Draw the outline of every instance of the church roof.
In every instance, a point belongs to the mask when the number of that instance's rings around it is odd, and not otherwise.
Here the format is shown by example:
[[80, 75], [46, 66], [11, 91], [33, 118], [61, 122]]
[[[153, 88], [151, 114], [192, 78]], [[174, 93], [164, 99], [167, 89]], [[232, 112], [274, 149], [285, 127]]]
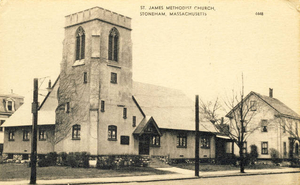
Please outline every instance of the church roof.
[[[157, 124], [159, 128], [165, 129], [186, 130], [195, 131], [195, 103], [191, 100], [180, 90], [174, 89], [153, 85], [137, 82], [133, 82], [133, 95], [136, 100], [146, 116], [152, 116]], [[200, 122], [200, 131], [209, 132], [217, 132], [214, 126], [211, 122]]]

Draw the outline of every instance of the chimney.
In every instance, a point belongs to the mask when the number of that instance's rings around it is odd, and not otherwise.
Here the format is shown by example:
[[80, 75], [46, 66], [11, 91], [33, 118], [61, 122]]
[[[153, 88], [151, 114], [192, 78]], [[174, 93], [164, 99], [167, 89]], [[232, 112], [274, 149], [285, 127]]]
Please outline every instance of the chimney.
[[50, 92], [52, 91], [51, 80], [49, 80], [47, 89], [49, 93]]
[[272, 98], [273, 98], [273, 88], [269, 88], [269, 97]]

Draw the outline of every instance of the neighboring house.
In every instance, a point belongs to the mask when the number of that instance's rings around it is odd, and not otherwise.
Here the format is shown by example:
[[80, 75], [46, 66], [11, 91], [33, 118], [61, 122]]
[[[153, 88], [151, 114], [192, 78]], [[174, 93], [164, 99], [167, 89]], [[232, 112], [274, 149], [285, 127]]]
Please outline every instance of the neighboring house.
[[[28, 155], [31, 151], [32, 114], [31, 109], [31, 102], [25, 102], [23, 106], [2, 125], [5, 127], [4, 140], [4, 153], [8, 154], [8, 158], [13, 158], [13, 154], [21, 155], [22, 159], [28, 159]], [[46, 154], [50, 152], [54, 151], [54, 146], [51, 141], [54, 133], [55, 123], [55, 110], [57, 106], [57, 91], [59, 84], [59, 77], [54, 84], [52, 91], [47, 94], [45, 98], [40, 105], [38, 113], [37, 144], [38, 154]]]
[[[273, 89], [270, 89], [269, 96], [262, 95], [252, 91], [244, 98], [244, 102], [246, 109], [244, 111], [248, 110], [250, 112], [245, 120], [245, 124], [250, 123], [245, 129], [246, 144], [244, 142], [244, 152], [250, 153], [250, 145], [255, 144], [258, 149], [258, 159], [271, 159], [270, 149], [276, 149], [279, 153], [279, 157], [285, 159], [294, 156], [298, 156], [299, 152], [299, 141], [297, 141], [298, 136], [298, 127], [300, 120], [299, 115], [283, 103], [277, 99], [273, 97]], [[237, 109], [238, 105], [226, 115], [233, 123], [233, 111], [240, 111]]]
[[[39, 136], [43, 135], [43, 140], [38, 142], [38, 153], [43, 154], [53, 151], [58, 152], [89, 152], [92, 156], [115, 155], [143, 155], [166, 156], [173, 158], [194, 158], [195, 152], [195, 121], [194, 102], [188, 99], [181, 91], [168, 88], [135, 82], [132, 79], [132, 53], [131, 30], [131, 19], [127, 17], [101, 8], [95, 7], [66, 17], [64, 46], [60, 77], [41, 105], [39, 111]], [[200, 158], [212, 159], [224, 154], [233, 152], [232, 141], [225, 137], [218, 134], [213, 125], [209, 123], [200, 123]], [[29, 144], [24, 145], [29, 138], [30, 132], [26, 127], [32, 124], [30, 119], [22, 121], [22, 116], [15, 115], [15, 118], [6, 124], [5, 141], [8, 145], [4, 147], [4, 153], [11, 154], [22, 154], [26, 158], [29, 153]], [[15, 138], [10, 141], [10, 130], [14, 133]], [[27, 114], [31, 111], [27, 109]]]
[[0, 94], [0, 155], [1, 155], [3, 151], [4, 135], [4, 130], [2, 126], [2, 125], [17, 109], [22, 105], [24, 101], [24, 97], [13, 93], [9, 94]]

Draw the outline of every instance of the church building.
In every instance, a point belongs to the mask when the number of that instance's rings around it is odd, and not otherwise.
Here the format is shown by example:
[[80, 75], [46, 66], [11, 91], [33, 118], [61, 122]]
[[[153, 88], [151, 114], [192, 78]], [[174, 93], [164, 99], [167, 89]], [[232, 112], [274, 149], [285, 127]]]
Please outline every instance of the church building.
[[[136, 82], [132, 80], [132, 62], [131, 18], [110, 11], [99, 7], [95, 7], [65, 17], [65, 38], [63, 42], [63, 56], [60, 75], [45, 99], [41, 104], [39, 109], [38, 136], [38, 154], [44, 154], [51, 152], [88, 152], [91, 156], [116, 155], [138, 155], [167, 156], [171, 158], [194, 158], [195, 148], [195, 120], [194, 103], [179, 90]], [[30, 109], [26, 110], [28, 119], [24, 119], [25, 114], [16, 113], [14, 118], [5, 122], [5, 136], [4, 153], [12, 155], [28, 155], [30, 151], [30, 138], [23, 133], [31, 135]], [[200, 122], [200, 158], [213, 159], [225, 153], [233, 153], [232, 141], [225, 137], [220, 135], [210, 122]], [[13, 132], [15, 138], [9, 138]]]

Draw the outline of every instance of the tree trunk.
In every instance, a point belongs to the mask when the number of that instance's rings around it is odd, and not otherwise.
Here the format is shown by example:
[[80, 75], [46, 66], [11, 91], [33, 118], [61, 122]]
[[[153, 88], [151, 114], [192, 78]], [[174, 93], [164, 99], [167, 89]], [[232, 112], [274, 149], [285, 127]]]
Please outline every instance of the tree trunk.
[[240, 160], [240, 173], [245, 173], [244, 170], [244, 165], [245, 167], [244, 163], [245, 165], [244, 161], [243, 148], [241, 143], [239, 148]]

